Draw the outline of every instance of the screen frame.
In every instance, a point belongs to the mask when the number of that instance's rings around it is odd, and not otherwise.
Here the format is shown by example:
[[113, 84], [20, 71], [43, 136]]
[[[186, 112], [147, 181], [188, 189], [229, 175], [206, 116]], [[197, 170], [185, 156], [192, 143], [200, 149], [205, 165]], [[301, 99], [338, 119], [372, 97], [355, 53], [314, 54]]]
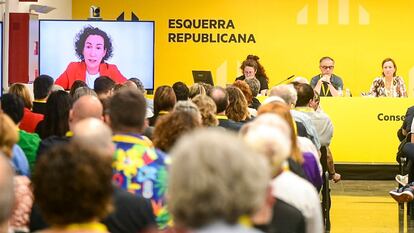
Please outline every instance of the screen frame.
[[152, 61], [152, 87], [143, 87], [150, 93], [152, 93], [154, 89], [155, 85], [155, 34], [156, 26], [155, 21], [147, 20], [133, 21], [129, 21], [107, 20], [77, 20], [55, 19], [39, 19], [39, 35], [38, 39], [39, 47], [38, 61], [39, 69], [39, 76], [43, 73], [40, 69], [41, 65], [40, 57], [41, 59], [41, 43], [40, 45], [41, 37], [41, 22], [45, 22], [49, 21], [56, 22], [82, 22], [86, 23], [91, 22], [89, 23], [98, 22], [104, 22], [131, 23], [138, 23], [143, 22], [148, 23], [152, 23], [153, 28], [152, 37], [153, 35], [152, 48], [152, 52], [153, 56]]

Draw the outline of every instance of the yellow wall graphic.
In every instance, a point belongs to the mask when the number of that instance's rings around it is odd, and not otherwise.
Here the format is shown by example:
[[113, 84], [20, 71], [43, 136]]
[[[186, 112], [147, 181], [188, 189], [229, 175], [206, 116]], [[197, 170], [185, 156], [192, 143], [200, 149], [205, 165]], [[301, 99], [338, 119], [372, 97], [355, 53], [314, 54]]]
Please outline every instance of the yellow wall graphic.
[[[407, 0], [390, 1], [366, 0], [298, 0], [294, 1], [268, 0], [253, 2], [244, 0], [234, 1], [223, 1], [153, 0], [149, 1], [139, 0], [103, 0], [99, 1], [85, 0], [73, 0], [73, 19], [87, 19], [90, 5], [101, 6], [102, 18], [112, 21], [124, 11], [128, 21], [132, 11], [142, 20], [156, 21], [155, 64], [155, 85], [171, 84], [178, 80], [192, 85], [191, 70], [211, 70], [215, 80], [218, 84], [231, 83], [240, 72], [238, 68], [241, 61], [249, 54], [255, 54], [259, 56], [270, 78], [270, 85], [275, 84], [293, 74], [310, 78], [319, 72], [318, 61], [321, 56], [332, 56], [336, 61], [335, 73], [344, 79], [345, 88], [350, 88], [355, 97], [368, 90], [373, 79], [381, 73], [381, 61], [387, 57], [393, 57], [397, 64], [398, 74], [403, 77], [409, 88], [409, 96], [413, 95], [413, 85], [410, 81], [410, 71], [414, 66], [414, 60], [411, 55], [414, 51], [414, 34], [411, 28], [414, 23], [414, 2]], [[223, 42], [197, 43], [193, 41], [181, 42], [168, 42], [169, 33], [203, 33], [216, 35], [229, 34], [245, 34], [254, 36], [255, 43], [227, 43]], [[206, 19], [232, 21], [235, 28], [224, 29], [204, 28], [169, 28], [170, 19], [193, 20]]]

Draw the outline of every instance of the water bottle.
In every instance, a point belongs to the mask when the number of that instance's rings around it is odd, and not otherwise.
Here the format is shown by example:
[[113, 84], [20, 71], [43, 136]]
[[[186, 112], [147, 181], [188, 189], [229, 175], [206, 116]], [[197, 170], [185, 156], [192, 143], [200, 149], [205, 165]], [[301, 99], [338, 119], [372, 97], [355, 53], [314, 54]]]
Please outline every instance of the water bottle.
[[351, 93], [349, 88], [346, 88], [345, 95], [347, 97], [351, 97]]

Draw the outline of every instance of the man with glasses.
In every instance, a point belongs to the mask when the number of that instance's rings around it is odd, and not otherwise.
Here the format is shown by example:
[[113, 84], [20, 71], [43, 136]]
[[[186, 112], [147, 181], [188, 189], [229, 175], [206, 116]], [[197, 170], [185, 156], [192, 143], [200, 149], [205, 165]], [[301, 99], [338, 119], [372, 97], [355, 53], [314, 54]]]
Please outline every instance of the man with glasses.
[[342, 79], [334, 74], [333, 73], [335, 61], [330, 57], [325, 56], [320, 59], [320, 66], [321, 74], [318, 75], [312, 78], [310, 84], [315, 91], [321, 96], [338, 96], [342, 95], [343, 83]]

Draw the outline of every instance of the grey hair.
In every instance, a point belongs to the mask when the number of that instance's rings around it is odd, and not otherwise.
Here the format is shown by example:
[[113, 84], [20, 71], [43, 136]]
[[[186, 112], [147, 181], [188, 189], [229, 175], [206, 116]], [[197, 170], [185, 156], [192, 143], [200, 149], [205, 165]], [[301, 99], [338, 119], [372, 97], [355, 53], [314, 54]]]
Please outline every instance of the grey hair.
[[269, 113], [261, 115], [251, 122], [245, 125], [240, 132], [241, 135], [245, 142], [253, 149], [260, 153], [265, 154], [272, 168], [272, 175], [275, 176], [281, 171], [283, 162], [291, 155], [291, 135], [290, 128], [285, 120], [278, 115]]
[[259, 94], [260, 90], [260, 82], [259, 80], [255, 78], [250, 78], [252, 79], [246, 79], [244, 80], [249, 86], [252, 92], [252, 96], [255, 97]]
[[201, 114], [197, 106], [191, 100], [187, 100], [185, 101], [178, 101], [175, 105], [174, 107], [174, 111], [183, 111], [188, 112], [194, 115], [197, 119], [201, 119]]
[[88, 87], [81, 87], [77, 89], [76, 90], [74, 94], [72, 99], [74, 104], [80, 97], [81, 97], [85, 95], [91, 95], [97, 97], [97, 96], [96, 92], [92, 89]]
[[233, 224], [237, 222], [240, 216], [254, 214], [264, 203], [266, 190], [270, 180], [270, 170], [264, 156], [260, 156], [235, 135], [215, 128], [209, 128], [195, 131], [182, 137], [171, 151], [172, 163], [167, 194], [169, 198], [169, 209], [173, 216], [176, 223], [192, 228], [198, 228], [218, 220]]
[[8, 221], [12, 213], [12, 211], [14, 203], [14, 189], [13, 172], [10, 163], [4, 154], [0, 152], [0, 208], [0, 226], [4, 223]]
[[281, 84], [283, 85], [273, 86], [271, 90], [269, 96], [278, 96], [282, 98], [288, 105], [296, 105], [297, 98], [297, 94], [296, 90], [292, 84]]

